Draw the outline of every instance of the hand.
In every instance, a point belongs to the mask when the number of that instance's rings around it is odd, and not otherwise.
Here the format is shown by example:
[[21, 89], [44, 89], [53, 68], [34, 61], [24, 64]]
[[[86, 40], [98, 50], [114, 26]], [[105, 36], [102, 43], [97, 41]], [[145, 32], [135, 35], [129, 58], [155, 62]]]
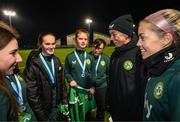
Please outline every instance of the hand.
[[70, 86], [73, 87], [77, 85], [76, 81], [72, 80], [70, 83]]
[[93, 87], [92, 86], [89, 90], [90, 94], [94, 94], [95, 92], [95, 88]]

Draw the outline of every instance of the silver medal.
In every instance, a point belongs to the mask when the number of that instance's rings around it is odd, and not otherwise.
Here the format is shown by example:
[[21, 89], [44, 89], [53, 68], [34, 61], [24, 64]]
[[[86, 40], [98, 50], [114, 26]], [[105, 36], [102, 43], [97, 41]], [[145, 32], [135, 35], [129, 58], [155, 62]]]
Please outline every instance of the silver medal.
[[85, 76], [84, 72], [82, 75], [81, 73], [81, 77], [85, 77]]

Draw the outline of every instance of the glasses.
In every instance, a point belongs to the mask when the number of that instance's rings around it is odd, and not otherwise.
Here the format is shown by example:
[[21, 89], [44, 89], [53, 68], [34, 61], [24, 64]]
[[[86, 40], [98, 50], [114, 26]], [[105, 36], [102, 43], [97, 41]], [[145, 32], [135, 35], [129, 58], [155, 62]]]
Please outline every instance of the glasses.
[[99, 50], [103, 50], [103, 48], [93, 46], [95, 50], [96, 49]]

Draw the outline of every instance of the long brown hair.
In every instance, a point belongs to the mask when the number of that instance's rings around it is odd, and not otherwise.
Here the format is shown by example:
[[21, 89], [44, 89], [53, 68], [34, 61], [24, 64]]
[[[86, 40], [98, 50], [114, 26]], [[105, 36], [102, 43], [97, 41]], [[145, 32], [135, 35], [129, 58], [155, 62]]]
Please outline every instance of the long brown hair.
[[[18, 120], [18, 114], [20, 111], [20, 110], [17, 98], [15, 96], [10, 90], [10, 89], [6, 83], [5, 84], [4, 73], [0, 71], [0, 92], [4, 92], [8, 97], [10, 101], [10, 108], [11, 108], [10, 110], [9, 117], [6, 119], [9, 120], [13, 121]], [[2, 50], [13, 38], [17, 38], [16, 39], [20, 36], [19, 35], [15, 29], [2, 21], [0, 21], [0, 50]]]

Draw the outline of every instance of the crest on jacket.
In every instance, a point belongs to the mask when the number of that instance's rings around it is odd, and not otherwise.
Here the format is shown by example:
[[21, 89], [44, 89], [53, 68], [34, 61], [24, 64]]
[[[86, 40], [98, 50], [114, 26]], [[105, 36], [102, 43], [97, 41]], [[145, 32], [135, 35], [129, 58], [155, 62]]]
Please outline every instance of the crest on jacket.
[[90, 59], [86, 59], [86, 62], [88, 65], [92, 63], [91, 62]]
[[126, 70], [131, 70], [133, 68], [133, 64], [132, 61], [128, 60], [126, 60], [123, 64], [123, 68]]
[[154, 93], [154, 96], [156, 99], [160, 99], [162, 97], [163, 93], [163, 86], [164, 86], [162, 81], [161, 81], [159, 82], [158, 82], [154, 88], [153, 95]]
[[103, 67], [105, 65], [105, 61], [101, 61], [100, 63]]

